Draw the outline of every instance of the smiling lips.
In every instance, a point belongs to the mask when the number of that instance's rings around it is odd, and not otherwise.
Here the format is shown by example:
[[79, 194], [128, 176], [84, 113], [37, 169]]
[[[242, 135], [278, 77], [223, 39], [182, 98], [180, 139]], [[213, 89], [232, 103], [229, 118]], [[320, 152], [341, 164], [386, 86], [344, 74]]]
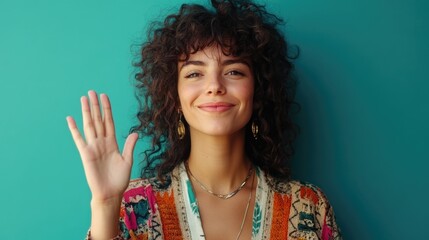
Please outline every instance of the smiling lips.
[[230, 103], [220, 102], [216, 102], [212, 103], [207, 103], [196, 106], [203, 111], [212, 112], [223, 112], [228, 110], [234, 107], [235, 105]]

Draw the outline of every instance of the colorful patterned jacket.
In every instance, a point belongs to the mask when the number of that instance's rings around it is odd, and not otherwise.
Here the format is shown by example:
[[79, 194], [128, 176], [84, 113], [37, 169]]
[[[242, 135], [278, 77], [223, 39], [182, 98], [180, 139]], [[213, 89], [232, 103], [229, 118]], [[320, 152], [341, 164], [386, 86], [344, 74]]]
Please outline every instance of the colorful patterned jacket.
[[[120, 212], [120, 234], [118, 239], [149, 240], [159, 240], [204, 239], [201, 224], [194, 194], [184, 167], [183, 163], [167, 176], [163, 183], [156, 179], [139, 179], [131, 181], [127, 190], [125, 191]], [[257, 169], [257, 184], [255, 204], [253, 211], [253, 219], [252, 240], [260, 239], [269, 240], [308, 240], [312, 239], [331, 240], [342, 239], [340, 231], [336, 224], [333, 209], [320, 189], [311, 184], [294, 181], [284, 182], [276, 180]]]

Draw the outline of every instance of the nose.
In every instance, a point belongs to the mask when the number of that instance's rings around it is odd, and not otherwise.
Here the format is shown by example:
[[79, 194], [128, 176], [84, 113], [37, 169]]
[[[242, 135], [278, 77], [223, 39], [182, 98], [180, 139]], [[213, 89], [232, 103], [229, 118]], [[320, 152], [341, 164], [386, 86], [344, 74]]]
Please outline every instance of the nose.
[[213, 77], [211, 77], [208, 83], [206, 91], [206, 94], [213, 95], [220, 95], [225, 94], [226, 90], [225, 86], [224, 85], [222, 77], [218, 75], [213, 75]]

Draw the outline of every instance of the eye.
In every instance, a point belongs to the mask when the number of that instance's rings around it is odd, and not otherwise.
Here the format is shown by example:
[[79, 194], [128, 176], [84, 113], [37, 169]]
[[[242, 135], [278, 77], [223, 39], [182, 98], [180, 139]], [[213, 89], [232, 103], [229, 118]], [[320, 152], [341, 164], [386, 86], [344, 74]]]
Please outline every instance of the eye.
[[244, 73], [241, 72], [236, 70], [234, 70], [227, 72], [226, 75], [233, 75], [244, 76]]
[[185, 78], [195, 78], [201, 76], [201, 74], [196, 72], [192, 72], [194, 73], [191, 73], [185, 76]]

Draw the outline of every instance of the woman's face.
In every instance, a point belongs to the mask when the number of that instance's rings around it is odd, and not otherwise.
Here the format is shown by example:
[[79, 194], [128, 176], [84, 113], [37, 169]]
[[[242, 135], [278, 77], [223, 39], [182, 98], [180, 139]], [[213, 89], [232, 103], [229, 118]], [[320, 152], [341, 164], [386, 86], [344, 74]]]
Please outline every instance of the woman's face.
[[254, 79], [252, 70], [249, 63], [243, 59], [231, 56], [227, 56], [223, 54], [220, 48], [215, 46], [208, 47], [191, 55], [187, 61], [179, 61], [178, 66], [178, 93], [183, 114], [190, 127], [191, 133], [196, 133], [217, 136], [222, 136], [231, 135], [243, 129], [251, 117], [253, 108]]

